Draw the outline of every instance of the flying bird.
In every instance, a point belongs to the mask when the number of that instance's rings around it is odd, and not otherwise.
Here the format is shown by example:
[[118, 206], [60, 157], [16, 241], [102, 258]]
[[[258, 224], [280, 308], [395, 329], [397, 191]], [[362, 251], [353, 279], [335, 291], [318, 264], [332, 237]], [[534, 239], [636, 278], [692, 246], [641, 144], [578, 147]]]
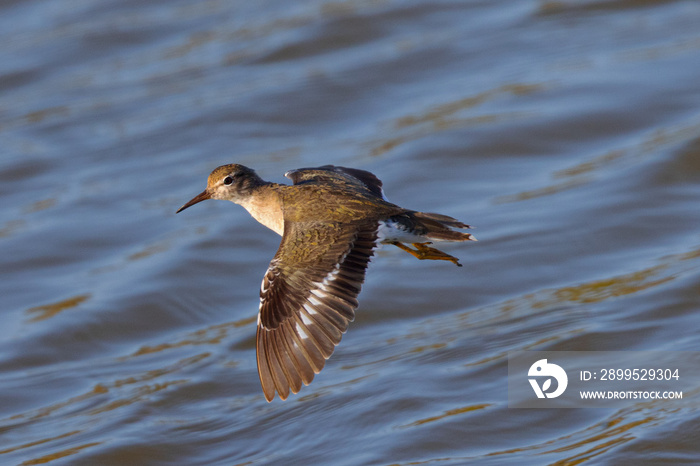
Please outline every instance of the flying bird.
[[281, 243], [264, 276], [261, 287], [256, 340], [257, 366], [263, 392], [267, 402], [272, 401], [276, 392], [283, 401], [292, 393], [298, 393], [303, 384], [308, 385], [321, 370], [353, 319], [367, 266], [378, 243], [392, 244], [422, 260], [447, 260], [461, 267], [458, 259], [428, 245], [437, 241], [466, 241], [475, 239], [471, 234], [458, 231], [469, 226], [449, 216], [406, 209], [386, 201], [380, 180], [368, 171], [330, 165], [288, 171], [285, 176], [293, 181], [293, 186], [264, 181], [250, 168], [237, 164], [219, 166], [209, 175], [206, 189], [181, 207], [176, 213], [207, 199], [229, 200], [244, 207], [257, 221], [282, 236]]

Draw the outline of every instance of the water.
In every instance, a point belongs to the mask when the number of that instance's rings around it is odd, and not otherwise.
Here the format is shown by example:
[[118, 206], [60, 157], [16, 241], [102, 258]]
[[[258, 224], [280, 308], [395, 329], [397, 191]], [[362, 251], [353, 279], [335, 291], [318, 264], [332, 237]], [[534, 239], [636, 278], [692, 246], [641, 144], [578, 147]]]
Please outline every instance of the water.
[[[4, 2], [0, 8], [0, 240], [2, 333], [0, 343], [0, 463], [4, 464], [108, 465], [137, 464], [373, 464], [695, 464], [699, 455], [698, 408], [671, 409], [667, 404], [641, 403], [624, 409], [518, 410], [507, 407], [507, 353], [519, 350], [697, 350], [700, 294], [700, 3], [693, 1], [586, 0], [495, 2], [308, 1], [304, 2], [27, 1]], [[371, 170], [383, 180], [389, 199], [406, 207], [449, 214], [474, 225], [479, 242], [444, 247], [465, 265], [417, 260], [395, 248], [383, 247], [370, 266], [355, 322], [317, 380], [285, 402], [265, 403], [256, 375], [254, 341], [259, 283], [280, 239], [232, 204], [209, 201], [176, 216], [173, 211], [203, 189], [209, 170], [231, 161], [254, 167], [265, 179], [281, 182], [287, 169], [331, 163]]]

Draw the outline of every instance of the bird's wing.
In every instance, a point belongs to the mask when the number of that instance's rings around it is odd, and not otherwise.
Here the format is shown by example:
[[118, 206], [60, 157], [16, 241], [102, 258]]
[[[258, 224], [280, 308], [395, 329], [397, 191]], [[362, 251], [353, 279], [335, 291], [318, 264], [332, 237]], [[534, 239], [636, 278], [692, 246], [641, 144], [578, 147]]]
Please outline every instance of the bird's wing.
[[382, 182], [372, 173], [364, 170], [330, 165], [327, 165], [315, 168], [304, 168], [292, 170], [285, 173], [286, 177], [292, 180], [294, 184], [300, 184], [306, 182], [325, 182], [348, 183], [362, 186], [368, 190], [372, 195], [386, 200], [382, 186]]
[[273, 400], [276, 391], [284, 401], [291, 391], [296, 394], [303, 384], [308, 385], [322, 368], [354, 317], [354, 312], [358, 305], [357, 299], [369, 260], [376, 245], [377, 224], [345, 225], [341, 228], [331, 225], [286, 223], [282, 242], [265, 275], [261, 287], [261, 297], [256, 340], [258, 371], [264, 395], [268, 401]]

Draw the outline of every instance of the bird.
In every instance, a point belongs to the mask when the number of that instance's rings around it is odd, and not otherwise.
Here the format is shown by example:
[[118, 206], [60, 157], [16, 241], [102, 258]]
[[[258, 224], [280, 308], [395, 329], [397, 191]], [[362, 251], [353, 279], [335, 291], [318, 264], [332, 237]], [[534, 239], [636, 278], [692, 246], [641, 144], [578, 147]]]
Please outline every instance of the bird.
[[242, 206], [260, 223], [281, 236], [281, 243], [265, 274], [261, 285], [256, 337], [256, 353], [258, 374], [265, 399], [270, 403], [277, 393], [281, 401], [310, 383], [321, 370], [355, 317], [359, 295], [369, 261], [379, 244], [392, 244], [422, 260], [445, 260], [461, 266], [458, 259], [429, 245], [437, 241], [477, 241], [472, 234], [458, 231], [472, 227], [450, 216], [406, 209], [388, 201], [384, 194], [382, 182], [373, 174], [364, 170], [331, 165], [290, 170], [284, 174], [294, 183], [289, 185], [264, 181], [254, 170], [239, 164], [227, 164], [215, 168], [208, 177], [206, 189], [179, 208], [176, 214], [206, 199], [228, 200]]

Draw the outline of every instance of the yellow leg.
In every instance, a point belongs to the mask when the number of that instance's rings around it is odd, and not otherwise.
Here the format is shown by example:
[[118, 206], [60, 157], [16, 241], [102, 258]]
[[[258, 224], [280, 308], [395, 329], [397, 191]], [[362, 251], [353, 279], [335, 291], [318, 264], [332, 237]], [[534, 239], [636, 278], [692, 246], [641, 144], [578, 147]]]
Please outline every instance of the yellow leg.
[[411, 243], [416, 248], [415, 250], [399, 242], [393, 242], [392, 244], [409, 253], [420, 260], [447, 260], [452, 262], [456, 265], [461, 267], [463, 265], [458, 262], [458, 259], [437, 249], [427, 246], [430, 242], [424, 243]]

